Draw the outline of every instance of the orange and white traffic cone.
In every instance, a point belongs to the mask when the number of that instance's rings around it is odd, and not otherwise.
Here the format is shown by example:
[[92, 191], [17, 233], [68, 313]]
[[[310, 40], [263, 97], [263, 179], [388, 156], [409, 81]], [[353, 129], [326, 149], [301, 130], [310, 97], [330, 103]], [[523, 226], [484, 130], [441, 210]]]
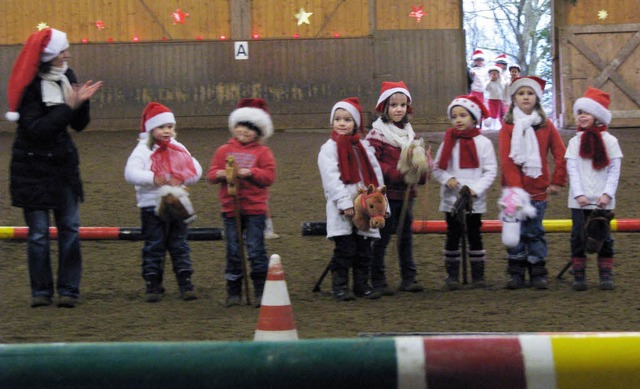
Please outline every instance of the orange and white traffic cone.
[[292, 309], [280, 256], [275, 254], [270, 257], [268, 272], [260, 309], [257, 327], [253, 340], [260, 341], [298, 340], [298, 336], [294, 321]]

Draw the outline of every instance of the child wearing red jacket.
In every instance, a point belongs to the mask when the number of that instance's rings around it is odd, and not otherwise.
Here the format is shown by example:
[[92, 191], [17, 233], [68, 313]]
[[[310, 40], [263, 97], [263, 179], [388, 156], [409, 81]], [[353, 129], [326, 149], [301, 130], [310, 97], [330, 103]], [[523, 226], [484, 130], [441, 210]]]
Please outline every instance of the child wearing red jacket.
[[[529, 195], [533, 206], [537, 212], [536, 216], [521, 221], [520, 240], [516, 246], [507, 248], [508, 268], [509, 279], [507, 285], [508, 289], [518, 289], [524, 286], [525, 273], [528, 267], [532, 285], [539, 290], [548, 288], [546, 263], [547, 247], [542, 222], [547, 205], [547, 194], [556, 194], [566, 182], [567, 176], [565, 159], [565, 147], [559, 133], [553, 124], [546, 116], [540, 102], [546, 81], [534, 76], [516, 78], [510, 86], [509, 92], [513, 102], [504, 118], [504, 125], [499, 135], [499, 153], [502, 169], [502, 186], [508, 188], [523, 188]], [[555, 171], [551, 174], [547, 156], [551, 153], [555, 163]]]
[[415, 186], [424, 184], [427, 179], [428, 164], [423, 140], [417, 137], [409, 121], [412, 110], [410, 93], [404, 82], [383, 82], [380, 95], [375, 110], [381, 115], [373, 124], [373, 128], [365, 138], [373, 148], [377, 159], [382, 169], [391, 214], [385, 225], [381, 230], [381, 239], [374, 242], [374, 255], [371, 268], [371, 277], [373, 288], [384, 296], [395, 294], [389, 287], [386, 279], [385, 252], [392, 234], [397, 232], [398, 236], [397, 249], [401, 273], [400, 291], [409, 292], [420, 292], [424, 289], [416, 280], [417, 269], [412, 255], [412, 227], [413, 217], [412, 210], [413, 200], [417, 195]]
[[[229, 116], [229, 128], [233, 136], [226, 144], [218, 148], [212, 158], [206, 177], [209, 182], [220, 184], [219, 197], [225, 230], [226, 250], [226, 265], [225, 274], [227, 294], [226, 306], [240, 305], [243, 275], [239, 243], [240, 239], [236, 223], [236, 213], [239, 213], [247, 250], [247, 254], [251, 267], [250, 275], [253, 282], [256, 306], [260, 306], [268, 269], [268, 261], [264, 239], [265, 220], [268, 213], [268, 189], [275, 181], [276, 162], [270, 148], [261, 142], [273, 135], [273, 125], [264, 100], [257, 98], [241, 99], [236, 109]], [[227, 176], [227, 157], [233, 157], [237, 167], [235, 181]], [[229, 192], [231, 179], [235, 184], [236, 196]]]

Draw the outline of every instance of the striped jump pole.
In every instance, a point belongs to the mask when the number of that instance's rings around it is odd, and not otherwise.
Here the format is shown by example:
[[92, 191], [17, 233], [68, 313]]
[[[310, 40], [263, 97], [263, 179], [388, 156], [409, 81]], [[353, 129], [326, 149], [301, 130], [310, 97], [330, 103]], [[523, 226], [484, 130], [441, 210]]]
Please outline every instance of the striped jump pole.
[[226, 342], [98, 343], [0, 344], [0, 387], [36, 387], [57, 388], [80, 387], [121, 388], [166, 388], [187, 387], [191, 389], [217, 387], [311, 388], [501, 388], [580, 389], [603, 388], [640, 388], [640, 333], [589, 333], [585, 334], [528, 334], [518, 335], [403, 337], [301, 340], [296, 341]]
[[[138, 241], [143, 240], [141, 228], [137, 227], [80, 227], [79, 234], [81, 240], [115, 240]], [[223, 240], [222, 230], [218, 228], [188, 228], [187, 240]], [[0, 226], [0, 240], [11, 240], [22, 241], [27, 239], [29, 230], [28, 227], [22, 227]], [[57, 239], [58, 232], [56, 227], [50, 227], [49, 232], [51, 239]]]
[[[442, 234], [446, 233], [447, 229], [445, 220], [430, 220], [424, 221], [414, 220], [412, 227], [413, 234], [428, 234], [433, 233]], [[611, 231], [626, 232], [640, 232], [640, 219], [613, 219], [610, 224]], [[547, 233], [571, 232], [572, 223], [572, 219], [547, 219], [542, 222]], [[326, 222], [306, 222], [302, 224], [302, 235], [326, 235]], [[500, 233], [502, 230], [502, 222], [499, 220], [482, 220], [481, 232], [486, 233]]]

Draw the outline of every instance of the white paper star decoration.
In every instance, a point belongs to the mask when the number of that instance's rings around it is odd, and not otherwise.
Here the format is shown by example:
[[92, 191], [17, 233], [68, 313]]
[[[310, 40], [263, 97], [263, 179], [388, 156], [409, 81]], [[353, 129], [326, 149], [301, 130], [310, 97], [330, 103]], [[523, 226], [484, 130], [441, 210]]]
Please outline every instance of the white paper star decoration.
[[598, 17], [600, 20], [604, 20], [608, 17], [608, 13], [607, 11], [603, 9], [598, 12]]
[[313, 13], [304, 11], [304, 8], [300, 8], [299, 12], [293, 16], [297, 19], [297, 25], [299, 26], [303, 24], [310, 24], [309, 18]]

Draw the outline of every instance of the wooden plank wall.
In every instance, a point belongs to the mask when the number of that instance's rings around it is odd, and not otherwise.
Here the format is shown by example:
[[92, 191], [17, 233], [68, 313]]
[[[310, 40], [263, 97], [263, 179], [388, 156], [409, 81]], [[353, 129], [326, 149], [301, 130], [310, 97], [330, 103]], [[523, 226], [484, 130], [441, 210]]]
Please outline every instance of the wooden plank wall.
[[[614, 66], [624, 46], [630, 43], [637, 30], [634, 26], [640, 23], [640, 14], [637, 0], [605, 0], [593, 1], [577, 0], [574, 6], [568, 1], [554, 1], [553, 21], [554, 25], [553, 37], [554, 47], [553, 53], [554, 87], [554, 106], [559, 124], [565, 127], [575, 126], [572, 111], [573, 102], [583, 94], [587, 87], [599, 81], [599, 76], [603, 73], [598, 67]], [[610, 108], [614, 111], [613, 126], [640, 127], [640, 106], [636, 103], [640, 90], [636, 75], [640, 72], [638, 65], [640, 50], [637, 46], [623, 63], [618, 63], [614, 73], [630, 84], [625, 92], [609, 79], [603, 84], [599, 86], [611, 94], [612, 103]], [[601, 11], [606, 12], [606, 17], [601, 18]], [[573, 43], [570, 38], [577, 34]]]
[[621, 24], [593, 26], [586, 25], [565, 27], [559, 30], [561, 75], [560, 82], [560, 114], [561, 126], [570, 127], [575, 126], [572, 110], [573, 104], [577, 98], [582, 97], [587, 87], [593, 86], [610, 93], [611, 101], [609, 108], [612, 112], [612, 127], [638, 127], [640, 123], [640, 86], [637, 76], [640, 72], [640, 24]]
[[[595, 1], [581, 0], [577, 0], [574, 6], [568, 1], [556, 1], [555, 6], [563, 9], [563, 20], [558, 20], [556, 24], [559, 26], [570, 25], [594, 25], [636, 23], [640, 22], [639, 4], [637, 0], [601, 0]], [[607, 15], [603, 20], [599, 16], [600, 11], [606, 11]]]
[[[419, 29], [461, 29], [462, 0], [433, 0], [429, 2], [416, 2], [412, 0], [248, 0], [194, 0], [177, 2], [146, 0], [94, 0], [52, 1], [48, 0], [16, 1], [0, 0], [0, 45], [22, 44], [41, 22], [66, 32], [71, 42], [80, 42], [85, 38], [89, 43], [130, 42], [136, 35], [141, 42], [199, 40], [220, 40], [222, 36], [235, 39], [250, 39], [253, 33], [259, 34], [261, 39], [293, 39], [295, 33], [300, 38], [328, 38], [338, 34], [343, 38], [369, 36], [376, 30]], [[174, 24], [170, 15], [178, 8], [189, 14], [184, 24]], [[308, 24], [297, 25], [297, 20], [294, 16], [302, 8], [311, 13]], [[413, 6], [423, 5], [425, 14], [420, 22], [409, 16]], [[95, 28], [98, 20], [104, 21], [105, 29]], [[248, 25], [238, 22], [237, 18], [243, 18]]]
[[[105, 81], [104, 89], [92, 99], [93, 120], [92, 128], [135, 129], [139, 124], [140, 113], [148, 101], [155, 100], [168, 105], [178, 116], [182, 127], [226, 127], [227, 116], [240, 97], [260, 96], [268, 100], [276, 128], [327, 128], [331, 106], [337, 101], [350, 96], [359, 96], [369, 124], [382, 80], [403, 80], [410, 86], [415, 102], [415, 123], [423, 128], [433, 125], [441, 129], [445, 124], [446, 107], [452, 98], [465, 91], [464, 66], [464, 42], [461, 30], [408, 30], [380, 32], [374, 37], [335, 39], [301, 39], [249, 41], [249, 60], [234, 60], [234, 42], [205, 42], [129, 43], [102, 45], [73, 45], [71, 66], [82, 80], [91, 79]], [[5, 65], [5, 58], [16, 58], [18, 46], [10, 46], [1, 64]], [[0, 95], [0, 106], [6, 107], [5, 93]], [[3, 121], [0, 128], [14, 128], [13, 124]], [[0, 88], [6, 90], [6, 78], [0, 78]], [[404, 57], [403, 66], [397, 66], [395, 59]]]
[[[37, 25], [42, 22], [67, 33], [71, 42], [81, 42], [84, 37], [91, 43], [105, 43], [111, 39], [115, 42], [131, 42], [135, 35], [142, 41], [183, 40], [196, 40], [199, 35], [203, 40], [218, 39], [221, 35], [230, 36], [230, 0], [206, 0], [174, 2], [147, 0], [90, 0], [56, 1], [34, 0], [36, 1], [0, 1], [0, 45], [13, 44], [21, 44], [35, 30]], [[185, 24], [174, 25], [170, 15], [181, 5], [189, 15]], [[105, 24], [105, 29], [99, 30], [94, 23], [101, 19]]]
[[[40, 20], [67, 32], [72, 43], [70, 65], [82, 79], [104, 80], [105, 87], [93, 100], [93, 128], [137, 128], [140, 113], [148, 101], [157, 100], [172, 108], [180, 118], [180, 126], [203, 127], [226, 127], [227, 116], [240, 97], [259, 96], [268, 99], [277, 128], [323, 128], [327, 126], [329, 110], [337, 100], [356, 95], [361, 98], [364, 111], [370, 123], [382, 80], [403, 80], [410, 86], [415, 102], [415, 121], [417, 125], [445, 126], [446, 107], [453, 96], [464, 92], [464, 38], [461, 26], [461, 0], [436, 0], [425, 9], [426, 15], [420, 23], [408, 16], [414, 2], [403, 0], [310, 0], [303, 3], [292, 0], [262, 1], [240, 0], [198, 0], [177, 2], [190, 15], [186, 24], [173, 26], [168, 14], [174, 10], [165, 1], [79, 0], [72, 2], [0, 2], [0, 15], [4, 15], [6, 23], [0, 23], [0, 67], [0, 89], [5, 90], [10, 69], [22, 43]], [[235, 60], [233, 41], [216, 39], [217, 34], [233, 35], [248, 40], [249, 60]], [[312, 13], [311, 24], [298, 26], [293, 15], [302, 7]], [[108, 24], [106, 30], [97, 30], [93, 24], [100, 17]], [[113, 43], [97, 43], [105, 31], [114, 38]], [[0, 129], [14, 128], [13, 124], [1, 121]], [[201, 42], [192, 38], [197, 32], [206, 35]], [[89, 44], [79, 44], [81, 37], [88, 33]], [[0, 95], [0, 106], [6, 107], [6, 94]], [[136, 33], [140, 38], [140, 43], [131, 43], [131, 37]], [[262, 35], [255, 41], [250, 36], [254, 31]], [[335, 31], [339, 32], [341, 39], [332, 38]], [[246, 17], [247, 8], [251, 10], [250, 22]], [[292, 33], [300, 33], [299, 39], [292, 39]], [[436, 18], [434, 13], [448, 11]], [[111, 19], [119, 21], [112, 26]]]

